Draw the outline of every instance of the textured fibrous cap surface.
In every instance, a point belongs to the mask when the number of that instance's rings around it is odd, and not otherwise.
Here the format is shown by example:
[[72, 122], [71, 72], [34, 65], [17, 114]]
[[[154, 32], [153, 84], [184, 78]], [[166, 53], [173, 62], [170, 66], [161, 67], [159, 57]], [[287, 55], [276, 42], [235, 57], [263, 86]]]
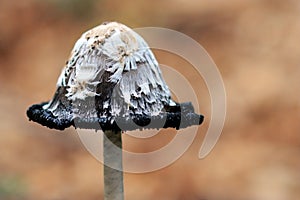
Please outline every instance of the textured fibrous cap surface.
[[[178, 108], [178, 104], [172, 101], [169, 90], [162, 76], [159, 65], [150, 49], [144, 39], [131, 29], [124, 25], [116, 22], [109, 22], [96, 27], [84, 33], [75, 44], [69, 59], [60, 76], [57, 83], [57, 90], [52, 100], [42, 106], [37, 115], [37, 110], [35, 110], [35, 118], [39, 116], [50, 121], [58, 121], [62, 118], [64, 122], [70, 122], [76, 119], [87, 122], [102, 118], [108, 118], [113, 121], [114, 117], [145, 116], [158, 116], [174, 107]], [[35, 121], [39, 120], [33, 118], [33, 111], [31, 107], [28, 112], [28, 116]], [[175, 112], [180, 112], [180, 109]]]

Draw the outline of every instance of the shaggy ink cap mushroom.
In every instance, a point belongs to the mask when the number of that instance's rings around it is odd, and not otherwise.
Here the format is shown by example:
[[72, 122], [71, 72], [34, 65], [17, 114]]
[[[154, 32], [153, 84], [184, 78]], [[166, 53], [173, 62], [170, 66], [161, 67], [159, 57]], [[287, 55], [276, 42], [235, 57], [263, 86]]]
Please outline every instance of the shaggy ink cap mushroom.
[[131, 29], [124, 25], [116, 22], [104, 23], [84, 33], [76, 43], [71, 53], [70, 57], [59, 78], [57, 84], [57, 89], [51, 101], [31, 106], [27, 111], [27, 115], [29, 119], [47, 127], [62, 130], [71, 126], [78, 128], [110, 130], [130, 130], [146, 128], [155, 128], [155, 129], [172, 127], [178, 129], [201, 124], [203, 120], [203, 116], [195, 113], [191, 102], [178, 104], [171, 99], [171, 94], [169, 89], [163, 78], [159, 65], [150, 49], [144, 39]]

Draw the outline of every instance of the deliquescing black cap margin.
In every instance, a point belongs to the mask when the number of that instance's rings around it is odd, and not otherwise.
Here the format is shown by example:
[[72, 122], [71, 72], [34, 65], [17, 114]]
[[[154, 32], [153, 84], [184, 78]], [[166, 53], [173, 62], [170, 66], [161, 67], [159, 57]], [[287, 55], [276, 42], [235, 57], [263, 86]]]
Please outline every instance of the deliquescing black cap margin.
[[77, 117], [73, 118], [69, 115], [65, 118], [59, 118], [53, 115], [50, 111], [43, 108], [43, 106], [48, 103], [44, 101], [44, 103], [32, 105], [27, 111], [27, 115], [29, 119], [51, 129], [63, 130], [72, 126], [76, 128], [86, 129], [101, 130], [116, 130], [129, 131], [139, 129], [152, 129], [169, 128], [173, 128], [180, 129], [195, 125], [200, 125], [204, 119], [203, 115], [194, 113], [194, 108], [190, 102], [178, 104], [175, 106], [169, 106], [163, 111], [160, 114], [152, 116], [146, 115], [133, 115], [126, 117], [111, 117], [113, 116], [86, 119]]

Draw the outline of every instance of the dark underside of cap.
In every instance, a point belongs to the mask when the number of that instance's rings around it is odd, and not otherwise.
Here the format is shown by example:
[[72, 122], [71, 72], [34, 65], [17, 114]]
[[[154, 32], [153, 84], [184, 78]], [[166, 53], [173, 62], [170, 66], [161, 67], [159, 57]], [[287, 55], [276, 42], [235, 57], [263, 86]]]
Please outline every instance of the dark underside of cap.
[[97, 130], [120, 130], [127, 131], [139, 129], [149, 129], [172, 128], [180, 129], [195, 125], [199, 125], [204, 121], [204, 116], [195, 113], [192, 105], [189, 101], [188, 103], [184, 103], [178, 104], [174, 106], [167, 106], [162, 112], [157, 115], [152, 116], [146, 115], [134, 115], [123, 117], [113, 116], [93, 118], [86, 118], [72, 117], [72, 115], [67, 115], [63, 118], [54, 116], [51, 111], [43, 108], [46, 103], [36, 104], [31, 106], [27, 111], [27, 115], [29, 119], [42, 125], [52, 129], [64, 130], [66, 128], [73, 126], [76, 128], [88, 129]]

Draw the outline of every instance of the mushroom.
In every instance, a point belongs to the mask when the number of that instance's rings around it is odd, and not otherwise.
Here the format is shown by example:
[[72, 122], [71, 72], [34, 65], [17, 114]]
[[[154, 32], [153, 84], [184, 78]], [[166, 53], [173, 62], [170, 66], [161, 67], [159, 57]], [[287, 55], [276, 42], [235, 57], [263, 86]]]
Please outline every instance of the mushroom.
[[[125, 131], [148, 128], [152, 129], [169, 128], [184, 128], [189, 126], [202, 124], [204, 117], [194, 112], [194, 108], [190, 102], [180, 104], [172, 100], [170, 91], [162, 76], [161, 70], [152, 52], [143, 38], [131, 29], [124, 25], [116, 22], [109, 22], [100, 25], [84, 33], [76, 43], [67, 62], [58, 79], [56, 93], [51, 101], [33, 105], [27, 110], [27, 116], [31, 120], [47, 127], [62, 130], [71, 126], [78, 128], [100, 130], [104, 131], [104, 175], [105, 199], [123, 199], [123, 173], [106, 166], [110, 162], [116, 162], [122, 170], [122, 146], [121, 133]], [[120, 148], [120, 152], [110, 152], [111, 142]]]

